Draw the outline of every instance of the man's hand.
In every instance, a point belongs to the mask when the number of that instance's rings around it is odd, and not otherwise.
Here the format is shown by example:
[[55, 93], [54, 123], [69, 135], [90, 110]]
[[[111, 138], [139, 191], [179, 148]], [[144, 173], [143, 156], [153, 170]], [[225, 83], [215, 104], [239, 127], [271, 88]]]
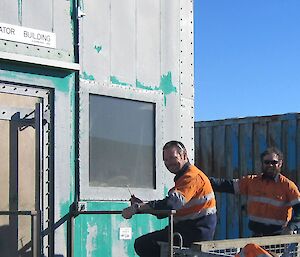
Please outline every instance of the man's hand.
[[123, 208], [122, 214], [123, 218], [128, 219], [130, 219], [135, 213], [136, 215], [137, 209], [135, 206], [136, 205], [132, 205], [128, 207], [124, 209]]
[[136, 203], [142, 203], [144, 202], [140, 199], [136, 197], [134, 196], [136, 195], [131, 195], [130, 201], [132, 206], [133, 205]]
[[283, 235], [290, 235], [294, 234], [294, 231], [290, 228], [288, 227], [290, 226], [285, 226], [287, 227], [284, 227], [281, 233]]

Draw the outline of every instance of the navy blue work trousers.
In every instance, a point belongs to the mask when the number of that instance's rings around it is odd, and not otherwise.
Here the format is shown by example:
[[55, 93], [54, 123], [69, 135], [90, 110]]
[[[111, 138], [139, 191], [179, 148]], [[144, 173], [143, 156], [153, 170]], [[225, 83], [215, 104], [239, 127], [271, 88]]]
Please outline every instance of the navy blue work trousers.
[[[179, 232], [183, 238], [183, 246], [188, 247], [194, 242], [199, 241], [206, 241], [213, 240], [217, 220], [216, 213], [199, 219], [195, 221], [188, 221], [180, 222], [174, 225], [174, 232]], [[163, 229], [146, 234], [136, 239], [134, 246], [136, 253], [141, 257], [160, 257], [160, 247], [157, 241], [168, 242], [168, 226]], [[178, 237], [174, 237], [174, 245], [179, 245]]]

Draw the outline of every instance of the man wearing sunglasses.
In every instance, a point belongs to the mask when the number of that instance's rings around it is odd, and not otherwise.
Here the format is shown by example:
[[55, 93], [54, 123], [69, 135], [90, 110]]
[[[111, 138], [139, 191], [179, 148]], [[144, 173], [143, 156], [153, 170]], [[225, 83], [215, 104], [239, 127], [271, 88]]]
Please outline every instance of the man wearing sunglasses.
[[[163, 160], [166, 167], [171, 173], [175, 175], [174, 179], [175, 185], [169, 190], [168, 194], [164, 199], [147, 202], [144, 202], [134, 196], [130, 199], [132, 206], [125, 208], [122, 212], [122, 216], [128, 220], [135, 214], [139, 212], [144, 213], [150, 213], [154, 210], [176, 210], [174, 217], [174, 232], [180, 233], [183, 239], [183, 246], [190, 246], [192, 242], [199, 241], [212, 240], [217, 222], [216, 211], [216, 205], [215, 196], [208, 178], [203, 172], [189, 162], [185, 146], [180, 141], [168, 141], [163, 148]], [[158, 241], [168, 242], [168, 226], [166, 228], [146, 234], [136, 239], [134, 245], [136, 253], [142, 257], [148, 257], [160, 256], [160, 249]]]
[[249, 220], [249, 224], [248, 225], [254, 236], [266, 236], [284, 234], [292, 234], [300, 228], [300, 194], [298, 189], [294, 182], [293, 182], [280, 173], [283, 162], [283, 155], [276, 147], [270, 147], [261, 154], [262, 169], [262, 173], [258, 175], [250, 175], [237, 179], [230, 180], [224, 179], [210, 178], [213, 188], [215, 192], [224, 192], [244, 195], [248, 196], [247, 201], [247, 209]]

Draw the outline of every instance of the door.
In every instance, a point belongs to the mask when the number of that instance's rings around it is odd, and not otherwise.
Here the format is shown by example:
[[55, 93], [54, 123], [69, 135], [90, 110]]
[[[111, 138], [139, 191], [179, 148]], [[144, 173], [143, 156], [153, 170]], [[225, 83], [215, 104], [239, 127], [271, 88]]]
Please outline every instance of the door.
[[45, 197], [49, 195], [49, 190], [44, 185], [44, 145], [45, 141], [44, 132], [44, 127], [48, 124], [47, 119], [43, 119], [43, 110], [47, 94], [45, 90], [35, 89], [20, 86], [0, 84], [0, 175], [0, 242], [0, 248], [1, 256], [9, 257], [30, 256], [40, 256], [43, 244], [47, 244], [46, 238], [41, 240], [42, 231], [47, 227], [44, 221], [48, 220], [48, 214], [45, 210], [49, 209], [48, 201]]

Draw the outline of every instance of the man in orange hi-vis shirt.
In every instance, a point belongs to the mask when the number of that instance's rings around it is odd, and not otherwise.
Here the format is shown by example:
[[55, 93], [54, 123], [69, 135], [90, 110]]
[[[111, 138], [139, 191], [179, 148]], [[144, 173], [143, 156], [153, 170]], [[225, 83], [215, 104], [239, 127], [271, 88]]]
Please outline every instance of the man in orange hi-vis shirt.
[[273, 254], [272, 254], [265, 250], [257, 244], [250, 243], [243, 247], [239, 253], [234, 256], [237, 257], [273, 257], [277, 255]]
[[271, 147], [266, 150], [261, 154], [262, 170], [261, 174], [245, 176], [239, 179], [225, 179], [209, 178], [216, 193], [217, 192], [224, 192], [244, 195], [248, 196], [247, 201], [247, 209], [249, 220], [249, 229], [253, 232], [253, 236], [267, 236], [283, 234], [291, 234], [300, 229], [300, 193], [295, 183], [288, 179], [288, 178], [281, 174], [281, 169], [283, 162], [283, 155], [277, 148]]
[[[161, 200], [152, 201], [145, 203], [134, 196], [130, 199], [132, 203], [130, 207], [123, 209], [122, 216], [127, 219], [131, 218], [136, 212], [148, 212], [152, 210], [176, 210], [174, 217], [174, 232], [178, 232], [183, 236], [183, 246], [190, 246], [192, 242], [197, 241], [212, 240], [217, 222], [216, 213], [216, 203], [215, 196], [208, 178], [203, 172], [193, 165], [190, 164], [185, 146], [180, 141], [170, 141], [163, 146], [163, 158], [166, 168], [175, 175], [174, 179], [175, 185], [169, 191], [167, 196]], [[160, 256], [160, 248], [157, 242], [159, 241], [168, 242], [168, 227], [161, 230], [146, 234], [136, 239], [134, 247], [137, 254], [142, 257], [150, 257]]]

